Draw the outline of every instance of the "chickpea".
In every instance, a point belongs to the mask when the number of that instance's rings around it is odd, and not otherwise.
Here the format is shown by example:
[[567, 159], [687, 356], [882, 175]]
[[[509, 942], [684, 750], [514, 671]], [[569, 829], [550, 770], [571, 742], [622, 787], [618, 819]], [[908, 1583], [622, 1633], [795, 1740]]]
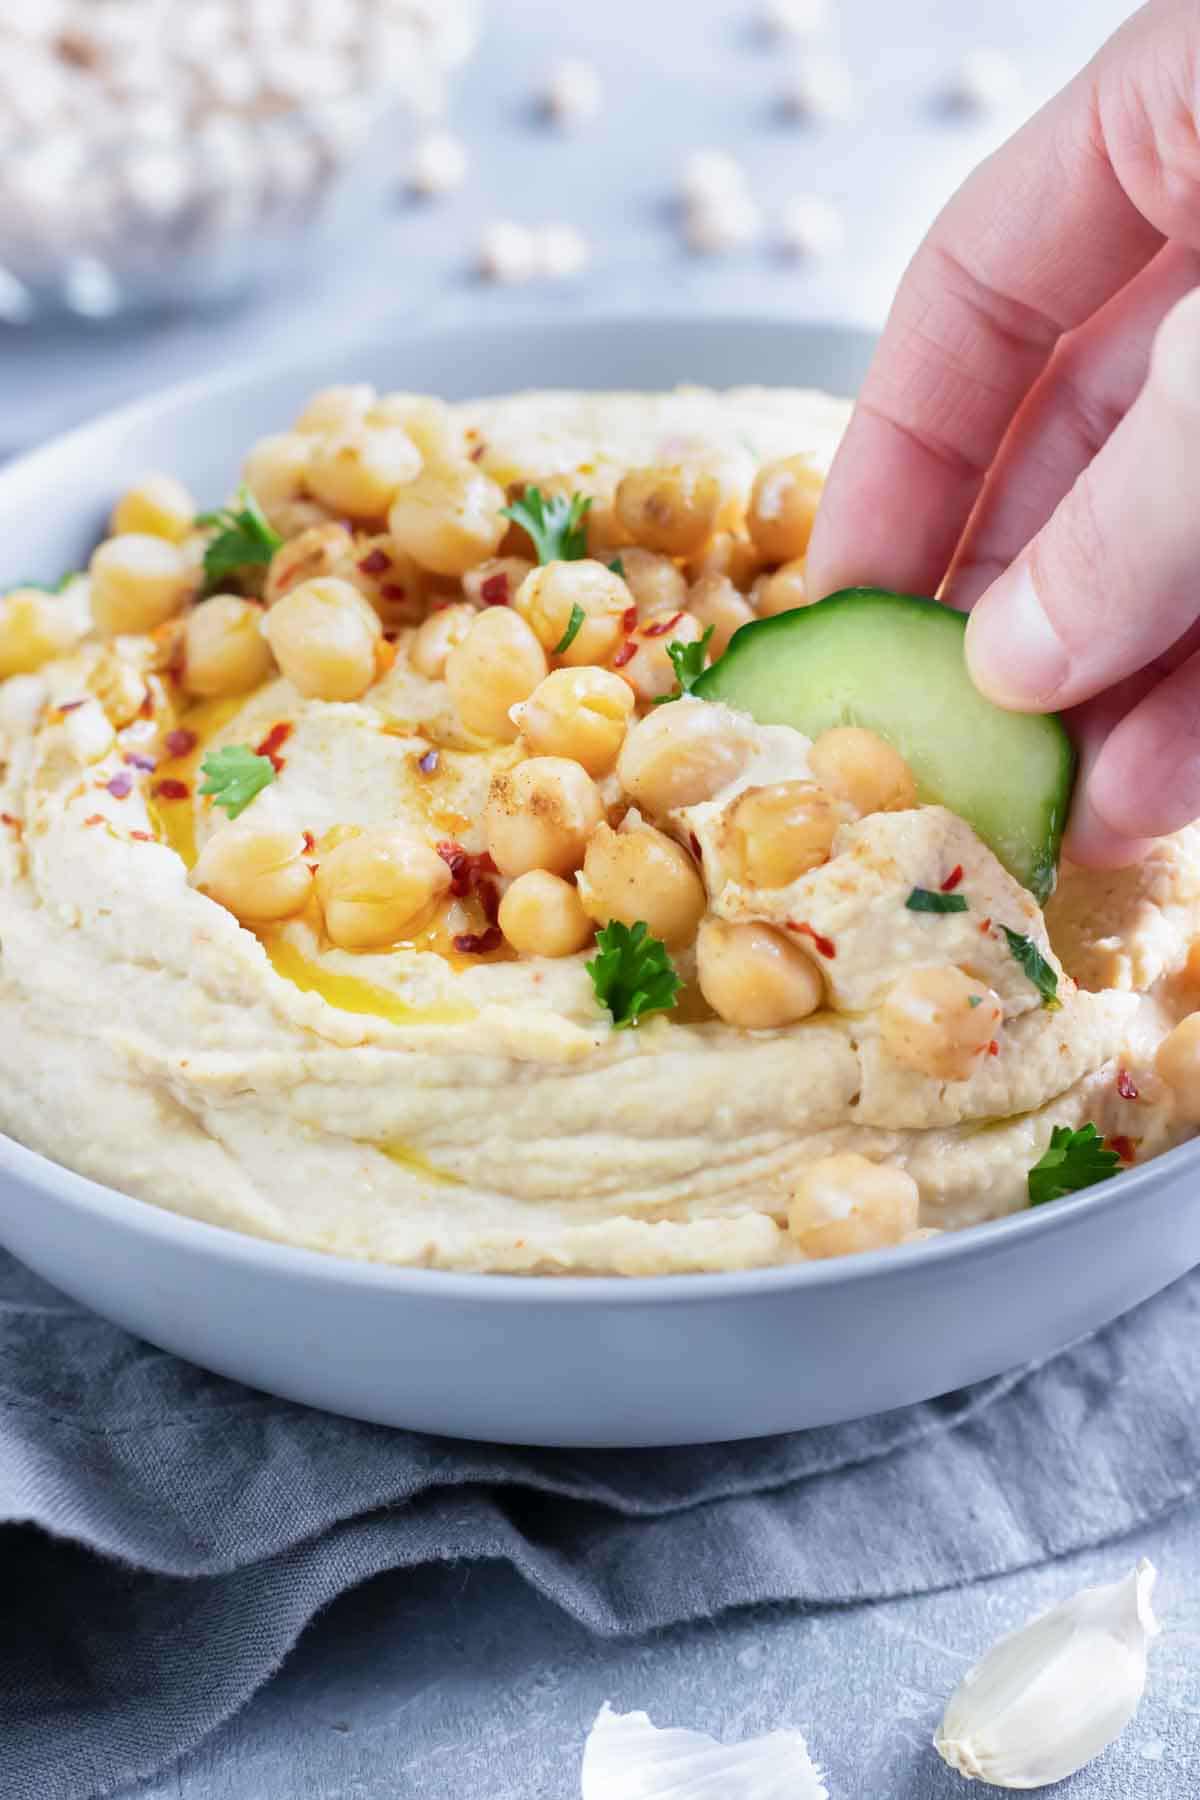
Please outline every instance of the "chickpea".
[[263, 924], [293, 916], [306, 906], [313, 887], [313, 876], [305, 860], [305, 835], [288, 825], [254, 826], [240, 821], [220, 827], [205, 843], [190, 877], [191, 884], [231, 912], [242, 924]]
[[912, 771], [901, 754], [876, 733], [856, 727], [837, 727], [819, 734], [809, 752], [809, 767], [819, 783], [862, 817], [874, 812], [909, 810], [917, 805], [916, 782]]
[[406, 554], [400, 551], [385, 533], [354, 540], [344, 556], [326, 571], [350, 582], [371, 604], [385, 625], [393, 628], [420, 622], [425, 616], [428, 578]]
[[511, 604], [518, 590], [535, 565], [527, 558], [515, 555], [505, 555], [487, 558], [462, 576], [462, 588], [465, 596], [477, 606]]
[[783, 564], [773, 572], [759, 576], [754, 583], [750, 596], [751, 603], [758, 617], [770, 617], [811, 604], [807, 590], [804, 558], [799, 558]]
[[604, 819], [604, 805], [596, 785], [578, 763], [561, 757], [535, 757], [493, 777], [483, 820], [488, 850], [501, 872], [511, 878], [538, 869], [565, 876], [580, 868], [590, 836]]
[[282, 597], [264, 616], [262, 629], [283, 673], [303, 696], [329, 701], [350, 701], [360, 698], [376, 677], [376, 648], [381, 638], [381, 624], [374, 610], [353, 585], [334, 577], [305, 581]]
[[422, 467], [421, 454], [406, 433], [399, 427], [379, 427], [372, 429], [360, 429], [317, 440], [308, 467], [307, 486], [316, 499], [332, 511], [355, 520], [373, 520], [384, 515], [400, 488], [415, 479]]
[[713, 635], [710, 641], [710, 656], [714, 660], [723, 654], [735, 632], [756, 617], [753, 610], [726, 575], [710, 574], [699, 579], [690, 590], [687, 605], [689, 613], [697, 619], [703, 630], [712, 627]]
[[460, 577], [499, 548], [508, 524], [501, 510], [505, 504], [505, 491], [479, 468], [469, 463], [451, 465], [427, 463], [418, 476], [399, 490], [388, 513], [388, 528], [396, 543], [422, 567], [436, 574]]
[[264, 586], [264, 598], [271, 605], [301, 582], [336, 573], [354, 554], [354, 541], [344, 526], [330, 521], [309, 528], [282, 545], [270, 560]]
[[179, 611], [193, 592], [195, 579], [180, 548], [163, 538], [138, 533], [114, 537], [101, 544], [91, 558], [91, 610], [96, 627], [105, 636], [149, 632]]
[[611, 671], [597, 667], [562, 668], [549, 674], [526, 701], [511, 710], [524, 742], [535, 755], [570, 757], [596, 778], [610, 772], [616, 762], [634, 707], [634, 697], [627, 683]]
[[1004, 1015], [1001, 1003], [993, 991], [952, 964], [912, 969], [898, 979], [889, 991], [879, 1012], [882, 1047], [895, 1063], [914, 1072], [943, 1081], [966, 1080], [978, 1059], [995, 1039]]
[[31, 588], [16, 588], [0, 599], [0, 681], [15, 675], [32, 673], [49, 661], [70, 651], [80, 637], [80, 629], [73, 619], [70, 606], [62, 596]]
[[734, 802], [728, 813], [726, 851], [740, 881], [761, 888], [783, 888], [828, 860], [841, 819], [838, 808], [829, 795], [816, 783], [794, 780], [746, 789]]
[[625, 475], [616, 490], [615, 509], [617, 519], [638, 545], [671, 556], [688, 557], [700, 551], [713, 536], [722, 502], [721, 485], [714, 474], [690, 465], [634, 469]]
[[541, 645], [528, 623], [509, 608], [489, 608], [476, 615], [462, 641], [447, 656], [444, 676], [460, 718], [467, 731], [506, 742], [514, 741], [518, 732], [510, 716], [510, 708], [527, 699], [547, 674], [547, 661]]
[[[634, 609], [633, 596], [620, 577], [600, 563], [586, 559], [572, 562], [555, 562], [533, 569], [522, 583], [513, 602], [515, 610], [528, 621], [546, 651], [557, 655], [567, 667], [601, 663], [615, 652], [622, 638], [624, 617]], [[557, 649], [569, 632], [575, 607], [580, 607], [585, 617], [566, 649]]]
[[686, 611], [682, 613], [656, 615], [637, 626], [626, 638], [612, 659], [613, 665], [628, 683], [640, 700], [649, 701], [673, 693], [679, 685], [668, 647], [673, 643], [685, 644], [697, 642], [703, 634], [699, 622]]
[[364, 422], [369, 426], [397, 426], [403, 429], [415, 444], [426, 464], [454, 465], [467, 461], [470, 447], [463, 427], [443, 400], [430, 396], [396, 392], [379, 396], [367, 409]]
[[617, 831], [602, 823], [589, 840], [578, 888], [587, 914], [600, 925], [617, 920], [630, 926], [644, 920], [650, 933], [672, 947], [692, 941], [707, 904], [704, 887], [696, 866], [684, 850], [666, 835], [646, 825]]
[[725, 575], [740, 592], [747, 592], [758, 573], [761, 563], [757, 549], [749, 539], [731, 531], [722, 531], [717, 534], [699, 555], [689, 560], [688, 573], [693, 581], [698, 581], [709, 575]]
[[377, 404], [375, 390], [368, 384], [333, 385], [312, 395], [297, 420], [294, 429], [296, 433], [311, 435], [330, 435], [353, 430], [362, 425], [368, 413]]
[[464, 642], [478, 615], [474, 607], [463, 603], [445, 606], [429, 614], [414, 633], [409, 652], [410, 662], [415, 671], [428, 680], [441, 680], [445, 676], [447, 660], [451, 652]]
[[378, 829], [349, 836], [322, 854], [316, 877], [316, 890], [323, 911], [326, 933], [335, 946], [348, 952], [384, 949], [398, 941], [450, 887], [451, 871], [434, 849], [395, 829]]
[[250, 601], [231, 594], [218, 594], [203, 602], [188, 617], [185, 630], [184, 679], [190, 692], [207, 698], [245, 693], [259, 686], [270, 675], [274, 661], [261, 629], [263, 610]]
[[624, 572], [623, 578], [638, 608], [640, 618], [681, 611], [687, 603], [687, 582], [681, 570], [669, 558], [637, 546], [632, 546], [617, 553]]
[[755, 922], [733, 923], [710, 916], [701, 924], [697, 941], [697, 971], [702, 994], [720, 1018], [731, 1025], [750, 1030], [782, 1028], [807, 1017], [821, 1006], [824, 990], [820, 973], [805, 953], [769, 926]]
[[156, 473], [145, 477], [122, 495], [113, 511], [110, 530], [113, 535], [134, 534], [157, 536], [179, 544], [191, 533], [198, 509], [193, 498], [184, 485], [170, 474]]
[[898, 1167], [877, 1163], [857, 1153], [844, 1153], [818, 1158], [801, 1173], [787, 1216], [790, 1234], [808, 1258], [823, 1259], [898, 1245], [915, 1233], [919, 1215], [919, 1190], [911, 1175]]
[[141, 671], [111, 648], [106, 648], [98, 654], [88, 674], [86, 685], [99, 702], [110, 723], [117, 729], [122, 729], [132, 723], [146, 702], [149, 690]]
[[631, 729], [617, 762], [617, 774], [624, 791], [645, 811], [660, 818], [677, 808], [691, 806], [711, 798], [740, 773], [754, 752], [755, 742], [750, 724], [724, 707], [686, 697], [652, 710]]
[[573, 883], [540, 868], [520, 875], [508, 888], [500, 904], [498, 922], [509, 944], [520, 954], [529, 956], [560, 957], [576, 953], [590, 942], [594, 929]]
[[252, 493], [271, 524], [278, 530], [290, 532], [294, 525], [294, 508], [304, 504], [306, 476], [314, 445], [312, 437], [293, 433], [266, 436], [255, 444], [243, 465], [242, 477], [245, 487]]
[[805, 457], [796, 455], [766, 465], [760, 469], [754, 481], [747, 513], [747, 527], [754, 543], [764, 560], [780, 563], [805, 556], [825, 478]]
[[1179, 1114], [1184, 1121], [1191, 1123], [1200, 1122], [1200, 1012], [1193, 1012], [1183, 1019], [1163, 1040], [1158, 1048], [1155, 1061], [1156, 1072], [1173, 1092]]

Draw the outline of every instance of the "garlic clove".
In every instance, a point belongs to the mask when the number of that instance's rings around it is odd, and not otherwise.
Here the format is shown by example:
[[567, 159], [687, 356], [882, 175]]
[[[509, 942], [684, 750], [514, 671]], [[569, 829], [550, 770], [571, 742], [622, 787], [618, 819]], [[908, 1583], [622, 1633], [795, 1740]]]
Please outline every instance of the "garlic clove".
[[655, 1727], [645, 1712], [617, 1715], [606, 1702], [597, 1717], [585, 1745], [581, 1781], [582, 1800], [828, 1800], [828, 1792], [810, 1758], [803, 1735], [786, 1729], [736, 1745], [724, 1746], [706, 1734], [692, 1730]]
[[1116, 1739], [1135, 1713], [1145, 1686], [1148, 1641], [1159, 1631], [1149, 1599], [1158, 1572], [1144, 1558], [1126, 1578], [1106, 1586], [1086, 1588], [997, 1642], [966, 1676], [949, 1701], [933, 1744], [946, 1762], [965, 1777], [1012, 1789], [1039, 1788], [1075, 1773]]

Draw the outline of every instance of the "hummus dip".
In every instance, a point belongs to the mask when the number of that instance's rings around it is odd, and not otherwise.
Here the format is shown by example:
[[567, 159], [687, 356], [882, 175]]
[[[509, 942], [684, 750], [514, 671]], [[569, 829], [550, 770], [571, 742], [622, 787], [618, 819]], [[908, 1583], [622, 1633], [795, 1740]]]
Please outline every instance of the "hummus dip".
[[[1100, 876], [1065, 866], [1045, 915], [962, 818], [916, 799], [899, 755], [863, 732], [808, 738], [679, 692], [745, 621], [805, 603], [802, 560], [822, 480], [848, 409], [807, 391], [533, 394], [461, 405], [349, 387], [317, 394], [296, 424], [251, 448], [240, 492], [213, 516], [165, 474], [124, 493], [89, 570], [52, 592], [19, 588], [0, 602], [0, 1128], [62, 1164], [152, 1203], [245, 1232], [355, 1258], [488, 1271], [648, 1274], [761, 1266], [909, 1240], [1026, 1207], [1028, 1174], [1058, 1128], [1094, 1124], [1125, 1164], [1157, 1154], [1195, 1129], [1200, 1058], [1187, 1024], [1200, 982], [1200, 833], [1163, 839], [1140, 868]], [[914, 889], [969, 896], [964, 911], [911, 910]], [[1009, 945], [1014, 933], [1038, 950], [1041, 987]]]

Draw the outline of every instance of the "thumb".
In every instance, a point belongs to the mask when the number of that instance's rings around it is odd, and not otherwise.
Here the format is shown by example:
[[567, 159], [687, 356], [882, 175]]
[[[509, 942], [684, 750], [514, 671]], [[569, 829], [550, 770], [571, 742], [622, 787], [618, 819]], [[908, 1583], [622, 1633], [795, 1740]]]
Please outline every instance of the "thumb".
[[1017, 710], [1054, 710], [1088, 699], [1151, 661], [1179, 638], [1197, 615], [1200, 515], [1194, 474], [1200, 463], [1200, 287], [1177, 304], [1159, 327], [1147, 382], [1133, 406], [1026, 551], [983, 595], [970, 617], [965, 647], [975, 685], [996, 702]]

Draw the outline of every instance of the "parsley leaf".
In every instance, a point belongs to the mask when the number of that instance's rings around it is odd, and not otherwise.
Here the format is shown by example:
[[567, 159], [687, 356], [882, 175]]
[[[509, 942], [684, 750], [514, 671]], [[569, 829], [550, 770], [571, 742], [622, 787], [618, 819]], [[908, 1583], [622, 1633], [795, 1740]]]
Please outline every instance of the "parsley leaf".
[[201, 767], [205, 779], [200, 788], [201, 795], [210, 796], [216, 805], [225, 810], [230, 821], [239, 816], [256, 796], [276, 779], [276, 771], [270, 759], [255, 752], [246, 745], [228, 745], [204, 757]]
[[199, 526], [216, 528], [217, 534], [206, 547], [203, 559], [206, 590], [211, 593], [228, 576], [247, 566], [268, 564], [283, 542], [282, 537], [272, 528], [252, 494], [243, 486], [237, 496], [239, 505], [199, 515], [195, 522]]
[[622, 556], [618, 555], [612, 559], [608, 565], [609, 569], [623, 579], [625, 578], [625, 568]]
[[1058, 997], [1058, 977], [1054, 970], [1042, 955], [1032, 940], [1002, 925], [1001, 929], [1007, 941], [1010, 952], [1023, 969], [1040, 994], [1043, 1008], [1052, 1011], [1060, 1010], [1062, 1004]]
[[677, 687], [672, 693], [658, 697], [653, 704], [659, 705], [675, 700], [689, 693], [704, 672], [708, 647], [714, 633], [714, 626], [709, 626], [699, 641], [687, 643], [672, 639], [666, 648], [677, 677]]
[[947, 893], [914, 887], [905, 903], [907, 909], [916, 912], [939, 914], [961, 913], [968, 910], [968, 901], [964, 895], [957, 893]]
[[614, 920], [597, 934], [598, 955], [586, 965], [598, 1001], [610, 1011], [616, 1029], [636, 1027], [645, 1015], [674, 1008], [682, 983], [662, 941], [649, 936], [647, 924], [640, 920], [631, 927]]
[[572, 606], [568, 624], [562, 638], [553, 648], [551, 655], [563, 655], [574, 641], [585, 621], [586, 615], [582, 606], [577, 603]]
[[1103, 1181], [1116, 1172], [1121, 1160], [1119, 1154], [1109, 1148], [1094, 1124], [1089, 1122], [1076, 1130], [1063, 1126], [1053, 1127], [1049, 1146], [1028, 1174], [1029, 1202], [1033, 1206], [1051, 1201]]
[[546, 498], [537, 486], [525, 488], [522, 498], [501, 510], [504, 515], [523, 528], [532, 539], [540, 565], [555, 561], [581, 560], [587, 557], [586, 516], [593, 502], [590, 497], [577, 493], [568, 498], [560, 493]]

